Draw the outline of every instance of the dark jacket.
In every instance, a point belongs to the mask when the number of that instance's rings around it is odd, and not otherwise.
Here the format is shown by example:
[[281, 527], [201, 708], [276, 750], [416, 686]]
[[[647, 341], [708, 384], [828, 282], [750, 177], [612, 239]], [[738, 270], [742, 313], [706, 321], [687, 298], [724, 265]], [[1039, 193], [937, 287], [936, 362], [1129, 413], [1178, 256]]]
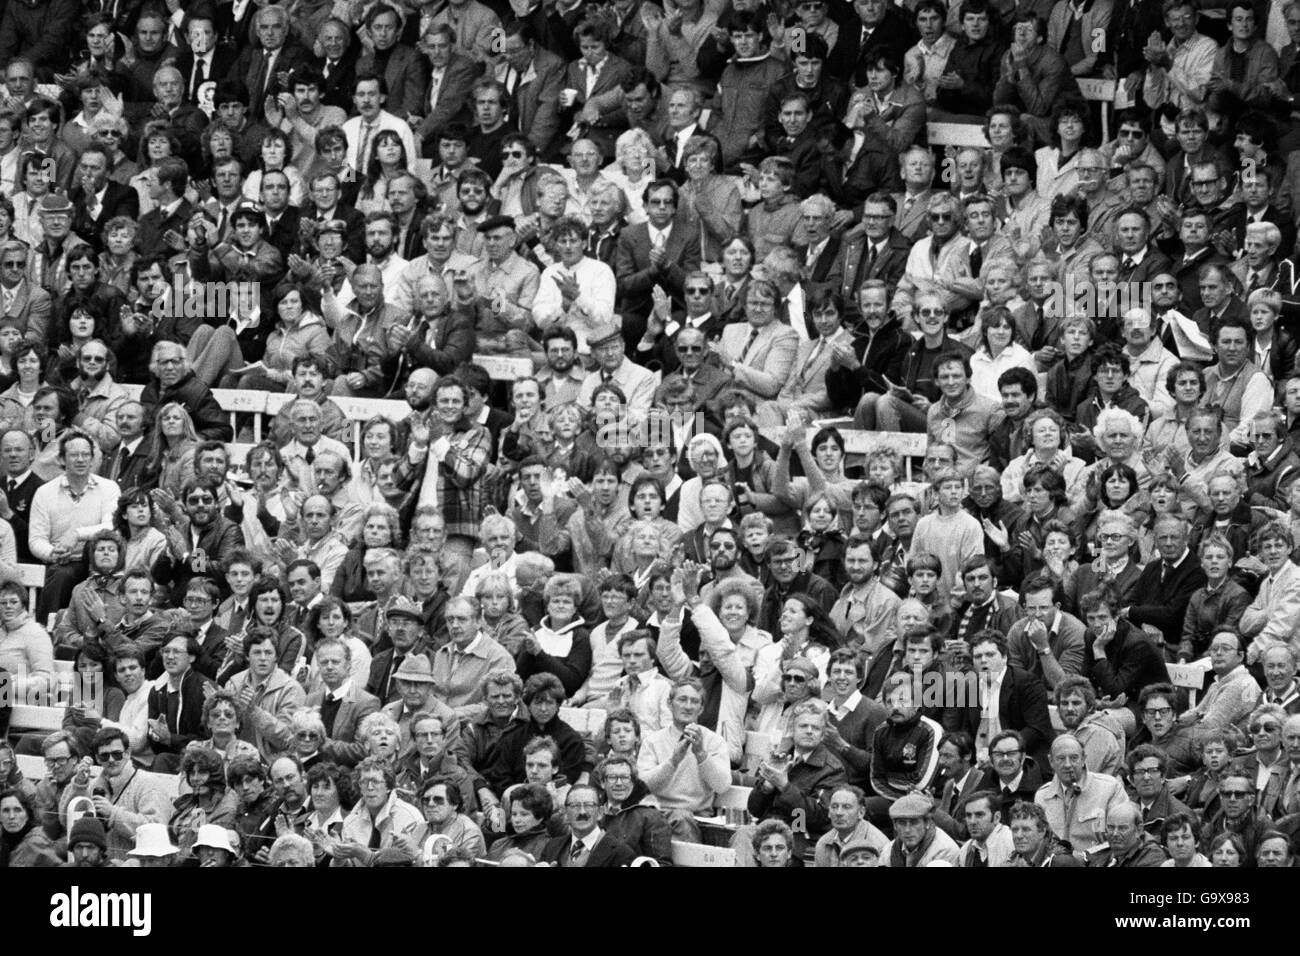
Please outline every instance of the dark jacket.
[[557, 716], [544, 727], [532, 719], [509, 727], [503, 732], [497, 746], [496, 762], [483, 773], [483, 778], [498, 795], [511, 784], [524, 780], [524, 746], [535, 737], [550, 736], [560, 749], [560, 770], [571, 785], [587, 767], [586, 749], [582, 738], [576, 731]]
[[[628, 866], [636, 857], [635, 851], [624, 843], [606, 831], [590, 853], [585, 868], [614, 868]], [[566, 865], [571, 851], [572, 836], [563, 836], [549, 839], [541, 851], [540, 862], [561, 865]]]
[[891, 317], [870, 337], [861, 337], [855, 340], [854, 349], [859, 359], [860, 367], [852, 370], [842, 366], [833, 366], [827, 372], [825, 378], [828, 395], [834, 407], [852, 410], [865, 393], [887, 394], [888, 389], [884, 377], [896, 382], [901, 381], [904, 358], [913, 343], [912, 337], [902, 330], [899, 322]]
[[[999, 701], [999, 717], [1002, 730], [1016, 730], [1021, 734], [1026, 752], [1040, 766], [1047, 766], [1048, 748], [1056, 735], [1047, 707], [1047, 698], [1044, 684], [1026, 671], [1008, 665], [1000, 686]], [[950, 708], [945, 711], [945, 728], [951, 730], [963, 730], [976, 737], [981, 721], [979, 703], [974, 706], [962, 708]]]
[[1160, 867], [1167, 858], [1163, 848], [1150, 833], [1144, 831], [1131, 849], [1121, 856], [1115, 856], [1113, 849], [1108, 848], [1090, 858], [1090, 867], [1122, 867], [1129, 868]]
[[1168, 682], [1169, 678], [1163, 655], [1152, 639], [1139, 629], [1122, 620], [1116, 623], [1116, 633], [1106, 648], [1103, 656], [1098, 659], [1093, 650], [1095, 635], [1091, 628], [1085, 635], [1085, 650], [1083, 674], [1093, 682], [1100, 697], [1115, 697], [1122, 693], [1127, 697], [1127, 705], [1141, 725], [1138, 713], [1138, 698], [1142, 689], [1151, 683]]
[[990, 34], [975, 43], [964, 36], [958, 39], [947, 60], [946, 71], [958, 74], [963, 82], [959, 89], [939, 89], [935, 105], [939, 109], [950, 113], [983, 115], [992, 105], [994, 87], [1000, 73], [1000, 59], [1003, 51]]
[[190, 414], [200, 439], [227, 442], [233, 441], [234, 435], [227, 413], [223, 411], [213, 395], [211, 389], [195, 376], [191, 370], [171, 388], [164, 388], [156, 378], [151, 379], [142, 392], [140, 400], [146, 411], [146, 434], [152, 426], [153, 417], [162, 406], [174, 402], [182, 404]]
[[885, 721], [888, 713], [884, 706], [868, 697], [864, 693], [856, 707], [837, 722], [832, 714], [827, 718], [845, 744], [832, 750], [844, 766], [846, 776], [849, 782], [869, 791], [872, 744], [876, 729]]
[[155, 753], [181, 753], [191, 741], [202, 739], [208, 735], [202, 720], [202, 712], [206, 700], [204, 689], [208, 682], [197, 670], [190, 668], [181, 679], [179, 712], [177, 721], [166, 717], [167, 685], [153, 687], [148, 694], [148, 712], [149, 720], [164, 717], [171, 733], [171, 741], [165, 745], [156, 740], [151, 743]]
[[1042, 786], [1044, 781], [1037, 762], [1030, 758], [1026, 758], [1022, 765], [1022, 775], [1017, 786], [1008, 793], [1003, 787], [995, 771], [991, 767], [985, 770], [976, 790], [987, 790], [998, 794], [1002, 822], [1009, 825], [1009, 812], [1016, 801], [1023, 801], [1033, 803], [1036, 792]]
[[1165, 562], [1157, 557], [1148, 563], [1139, 577], [1135, 589], [1135, 603], [1129, 607], [1128, 620], [1136, 626], [1149, 625], [1159, 628], [1163, 635], [1167, 654], [1171, 656], [1181, 639], [1186, 612], [1192, 594], [1206, 584], [1206, 576], [1195, 554], [1189, 550], [1180, 563], [1161, 581], [1161, 572]]
[[[168, 549], [153, 566], [154, 580], [172, 585], [174, 594], [182, 596], [193, 577], [205, 577], [217, 585], [224, 599], [231, 592], [226, 581], [225, 570], [234, 553], [244, 545], [244, 536], [241, 526], [217, 513], [210, 525], [200, 531], [198, 542], [189, 559], [184, 561], [174, 558]], [[189, 542], [191, 529], [188, 522], [183, 522], [181, 529], [185, 541]]]
[[665, 865], [671, 865], [671, 831], [664, 815], [642, 781], [635, 779], [631, 796], [618, 809], [607, 805], [602, 825], [607, 833], [628, 846], [639, 857], [643, 856], [652, 858]]
[[747, 809], [756, 820], [779, 819], [789, 824], [798, 822], [803, 825], [795, 828], [795, 847], [797, 856], [809, 857], [818, 838], [830, 828], [828, 806], [832, 787], [846, 782], [844, 766], [824, 745], [820, 745], [802, 760], [788, 768], [788, 785], [779, 792], [764, 785], [757, 786], [750, 792]]

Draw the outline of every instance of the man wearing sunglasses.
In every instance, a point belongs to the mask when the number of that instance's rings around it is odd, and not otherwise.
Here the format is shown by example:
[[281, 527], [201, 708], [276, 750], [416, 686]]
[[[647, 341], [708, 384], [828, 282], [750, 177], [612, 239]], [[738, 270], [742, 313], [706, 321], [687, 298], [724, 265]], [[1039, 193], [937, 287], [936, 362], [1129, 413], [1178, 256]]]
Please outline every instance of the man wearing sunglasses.
[[[651, 368], [660, 367], [666, 375], [677, 370], [685, 363], [677, 343], [682, 333], [688, 329], [699, 331], [705, 341], [719, 339], [726, 323], [724, 317], [714, 310], [715, 301], [713, 280], [703, 271], [691, 271], [684, 276], [683, 286], [684, 310], [675, 307], [671, 299], [657, 299], [648, 319], [647, 329], [636, 347], [636, 361]], [[691, 363], [692, 368], [697, 369], [707, 352], [701, 351], [699, 360]], [[709, 368], [716, 368], [716, 364], [710, 361]]]
[[27, 279], [28, 249], [24, 243], [16, 239], [11, 239], [0, 246], [0, 320], [19, 329], [23, 336], [23, 344], [46, 348], [46, 339], [52, 308], [52, 300], [49, 292]]
[[245, 545], [242, 529], [221, 514], [218, 502], [222, 484], [207, 474], [192, 477], [186, 481], [181, 498], [181, 507], [164, 491], [155, 492], [155, 508], [166, 515], [168, 551], [154, 567], [159, 583], [171, 584], [176, 594], [184, 594], [190, 580], [199, 576], [206, 576], [219, 586], [223, 598], [230, 593], [225, 576], [225, 570], [235, 551]]
[[92, 786], [90, 759], [84, 759], [60, 799], [60, 817], [65, 819], [68, 803], [76, 797], [89, 797], [94, 803], [96, 814], [107, 830], [107, 846], [110, 859], [122, 859], [134, 847], [136, 830], [145, 823], [165, 823], [170, 817], [170, 803], [152, 775], [140, 772], [129, 757], [130, 745], [127, 733], [115, 727], [97, 732], [92, 741], [91, 754], [102, 769]]
[[[1247, 859], [1254, 859], [1261, 835], [1274, 827], [1269, 817], [1257, 811], [1255, 781], [1245, 770], [1234, 764], [1222, 773], [1218, 786], [1219, 810], [1205, 821], [1201, 829], [1200, 838], [1202, 852], [1208, 854], [1210, 845], [1214, 838], [1224, 832], [1235, 832], [1245, 847]], [[1300, 728], [1291, 725], [1292, 734], [1300, 737]], [[1300, 808], [1293, 802], [1292, 807]]]
[[[77, 399], [78, 413], [72, 424], [90, 434], [104, 451], [119, 445], [120, 437], [115, 426], [115, 413], [117, 408], [127, 401], [127, 394], [121, 386], [116, 384], [108, 370], [109, 348], [102, 340], [95, 337], [84, 344], [77, 358], [78, 376], [69, 385]], [[92, 267], [83, 260], [74, 264], [73, 269]]]

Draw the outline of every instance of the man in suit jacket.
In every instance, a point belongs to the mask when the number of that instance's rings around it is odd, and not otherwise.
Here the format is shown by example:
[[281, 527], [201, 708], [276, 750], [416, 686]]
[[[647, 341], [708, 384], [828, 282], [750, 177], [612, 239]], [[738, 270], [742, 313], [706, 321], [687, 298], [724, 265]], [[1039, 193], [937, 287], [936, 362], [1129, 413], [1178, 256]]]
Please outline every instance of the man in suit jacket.
[[847, 78], [852, 73], [856, 87], [866, 86], [865, 63], [872, 54], [887, 51], [901, 61], [902, 53], [916, 43], [918, 36], [905, 11], [881, 0], [859, 0], [853, 5], [857, 17], [851, 16], [840, 27], [837, 39], [826, 63], [825, 72], [832, 76]]
[[565, 799], [564, 815], [570, 830], [569, 835], [550, 839], [543, 848], [540, 857], [541, 861], [559, 867], [612, 868], [628, 866], [636, 857], [634, 851], [626, 844], [604, 832], [600, 825], [604, 817], [604, 812], [601, 795], [595, 787], [585, 784], [579, 784], [570, 788]]
[[349, 26], [341, 20], [332, 18], [324, 22], [319, 34], [322, 55], [313, 60], [312, 64], [322, 77], [320, 96], [322, 104], [337, 107], [349, 112], [353, 109], [353, 89], [357, 72], [357, 64], [361, 51], [352, 45], [352, 32]]
[[373, 46], [358, 57], [357, 70], [362, 73], [376, 73], [384, 76], [388, 91], [387, 110], [402, 119], [421, 114], [428, 81], [427, 65], [423, 57], [412, 47], [398, 42], [401, 31], [401, 23], [397, 11], [386, 3], [373, 5], [366, 20]]
[[595, 98], [619, 89], [636, 71], [630, 62], [609, 52], [606, 43], [607, 32], [601, 27], [585, 21], [574, 31], [583, 57], [568, 64], [563, 89], [575, 91], [572, 103], [561, 103], [561, 113], [567, 120], [578, 114], [591, 126], [609, 126], [616, 108], [601, 111], [598, 100], [589, 110], [586, 106]]
[[864, 217], [862, 225], [848, 231], [840, 245], [837, 269], [840, 279], [840, 292], [846, 307], [846, 324], [851, 324], [860, 314], [857, 303], [859, 288], [869, 279], [881, 280], [886, 284], [888, 297], [892, 298], [893, 293], [904, 273], [912, 243], [893, 225], [897, 212], [897, 204], [892, 196], [876, 194], [864, 203]]
[[[928, 206], [930, 197], [936, 191], [929, 188], [922, 188], [914, 191], [908, 190], [892, 194], [897, 210], [894, 225], [903, 236], [913, 243], [927, 235], [929, 231]], [[905, 160], [904, 167], [904, 182], [906, 187], [911, 185], [908, 181], [908, 164]], [[906, 154], [908, 158], [920, 155], [913, 150]], [[926, 153], [932, 176], [933, 162]]]
[[623, 334], [630, 354], [635, 354], [636, 347], [646, 330], [647, 318], [653, 306], [652, 290], [656, 284], [662, 286], [679, 308], [684, 307], [684, 283], [686, 273], [698, 270], [701, 256], [699, 230], [687, 228], [676, 220], [679, 198], [677, 184], [660, 178], [647, 187], [647, 221], [626, 227], [619, 234], [615, 255], [615, 273], [618, 278], [619, 309], [623, 314]]
[[31, 435], [23, 428], [12, 427], [0, 434], [0, 467], [5, 473], [0, 488], [4, 493], [0, 503], [0, 519], [9, 521], [14, 533], [17, 562], [22, 563], [38, 563], [29, 550], [29, 519], [32, 500], [37, 490], [44, 482], [31, 468], [36, 451]]
[[432, 24], [424, 35], [420, 48], [428, 61], [428, 81], [419, 109], [412, 112], [419, 118], [415, 131], [416, 138], [424, 144], [426, 156], [436, 156], [437, 136], [445, 127], [454, 122], [468, 124], [472, 119], [472, 87], [482, 74], [483, 65], [455, 49], [455, 33], [448, 23]]
[[280, 83], [280, 74], [290, 73], [297, 67], [308, 63], [312, 56], [307, 50], [289, 41], [289, 18], [286, 7], [267, 5], [258, 9], [253, 18], [253, 27], [260, 44], [250, 44], [242, 49], [225, 78], [242, 83], [249, 92], [249, 116], [255, 120], [264, 120], [266, 97], [292, 91]]
[[802, 225], [806, 243], [794, 245], [794, 250], [803, 264], [802, 277], [804, 283], [812, 285], [825, 284], [837, 289], [841, 283], [839, 250], [841, 246], [841, 234], [830, 231], [835, 210], [834, 204], [824, 196], [814, 196], [804, 200], [801, 207], [803, 212]]
[[327, 739], [347, 743], [355, 742], [358, 727], [363, 719], [380, 708], [380, 702], [378, 698], [355, 685], [350, 678], [352, 661], [350, 648], [341, 640], [323, 640], [315, 649], [315, 663], [323, 686], [311, 692], [306, 698], [306, 706], [318, 708], [325, 726]]
[[23, 344], [48, 349], [47, 336], [53, 331], [49, 324], [52, 311], [52, 299], [50, 293], [27, 277], [29, 250], [24, 242], [12, 238], [0, 246], [0, 320], [21, 330]]
[[1150, 561], [1143, 570], [1134, 591], [1135, 603], [1127, 609], [1128, 620], [1135, 625], [1156, 629], [1161, 633], [1167, 661], [1176, 661], [1186, 608], [1193, 592], [1206, 584], [1206, 576], [1196, 556], [1188, 549], [1189, 529], [1185, 520], [1173, 515], [1163, 515], [1155, 522], [1154, 531], [1160, 559]]
[[238, 55], [238, 50], [231, 45], [218, 45], [215, 22], [215, 14], [208, 8], [197, 6], [192, 8], [185, 22], [185, 39], [175, 60], [175, 67], [180, 71], [184, 84], [184, 100], [197, 107], [203, 84], [219, 80], [228, 74]]
[[955, 839], [965, 839], [968, 835], [964, 820], [963, 806], [967, 798], [979, 791], [984, 776], [983, 771], [975, 766], [974, 741], [968, 733], [959, 731], [946, 733], [940, 742], [938, 761], [941, 773], [936, 776], [933, 788], [935, 799], [935, 824]]
[[1116, 220], [1116, 243], [1120, 260], [1119, 283], [1149, 283], [1158, 275], [1169, 270], [1172, 264], [1169, 258], [1149, 241], [1151, 225], [1147, 214], [1139, 207], [1131, 206], [1121, 211]]
[[[793, 328], [776, 321], [774, 301], [770, 308], [750, 307], [749, 323], [735, 323], [724, 328], [719, 355], [724, 370], [731, 373], [736, 388], [753, 396], [759, 401], [775, 398], [790, 376], [798, 350], [799, 338]], [[751, 287], [749, 303], [755, 305], [755, 294], [765, 293]]]
[[152, 477], [149, 464], [149, 444], [143, 435], [145, 414], [143, 406], [137, 401], [127, 400], [117, 407], [114, 414], [114, 423], [120, 439], [116, 447], [104, 454], [100, 465], [99, 474], [116, 482], [122, 490], [146, 486]]
[[159, 163], [149, 187], [151, 199], [155, 202], [155, 207], [141, 218], [137, 239], [138, 252], [144, 259], [168, 257], [178, 251], [165, 238], [168, 233], [173, 231], [184, 238], [194, 206], [184, 197], [190, 179], [187, 164], [179, 158], [166, 158]]
[[[975, 670], [979, 677], [981, 695], [997, 693], [997, 720], [1000, 730], [1015, 730], [1021, 735], [1025, 753], [1034, 758], [1036, 765], [1046, 766], [1049, 748], [1055, 733], [1050, 720], [1046, 692], [1042, 682], [1023, 671], [1008, 665], [1006, 643], [1002, 631], [984, 630], [969, 638]], [[989, 746], [993, 736], [990, 719], [986, 719], [980, 701], [945, 711], [944, 726], [969, 733], [976, 739], [977, 750]]]
[[550, 158], [553, 144], [562, 133], [559, 114], [559, 102], [566, 68], [564, 60], [538, 45], [532, 28], [523, 22], [516, 22], [506, 28], [504, 73], [497, 67], [499, 77], [510, 94], [510, 114], [520, 131], [532, 141], [540, 158]]
[[321, 173], [309, 182], [309, 202], [303, 204], [304, 216], [321, 224], [341, 221], [345, 226], [343, 255], [358, 265], [365, 260], [365, 216], [353, 207], [344, 203], [341, 198], [341, 184], [334, 173]]
[[83, 152], [78, 162], [77, 183], [70, 196], [74, 209], [72, 230], [75, 234], [85, 237], [97, 251], [103, 251], [104, 246], [101, 232], [104, 225], [116, 216], [127, 216], [133, 219], [139, 219], [139, 196], [136, 189], [108, 180], [108, 156], [100, 147], [90, 146]]
[[282, 260], [287, 260], [288, 255], [297, 248], [299, 240], [299, 224], [302, 214], [300, 209], [289, 204], [291, 186], [287, 175], [282, 171], [266, 171], [261, 180], [260, 199], [267, 228], [265, 240], [280, 252]]

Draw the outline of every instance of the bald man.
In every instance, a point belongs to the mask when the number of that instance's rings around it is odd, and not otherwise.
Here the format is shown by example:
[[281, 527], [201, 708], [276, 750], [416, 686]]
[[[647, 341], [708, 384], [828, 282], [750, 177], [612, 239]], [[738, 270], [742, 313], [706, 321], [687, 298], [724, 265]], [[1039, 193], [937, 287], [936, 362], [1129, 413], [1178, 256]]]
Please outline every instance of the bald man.
[[1098, 853], [1091, 862], [1091, 866], [1137, 868], [1162, 866], [1166, 858], [1166, 853], [1156, 839], [1144, 830], [1141, 808], [1137, 805], [1126, 801], [1113, 806], [1107, 813], [1105, 819], [1108, 848]]
[[1070, 844], [1075, 855], [1085, 859], [1090, 851], [1106, 841], [1105, 820], [1110, 810], [1129, 801], [1123, 786], [1116, 777], [1087, 771], [1083, 746], [1077, 738], [1063, 734], [1053, 742], [1050, 753], [1050, 763], [1056, 778], [1039, 788], [1035, 796], [1035, 803], [1044, 809], [1051, 829], [1056, 838]]

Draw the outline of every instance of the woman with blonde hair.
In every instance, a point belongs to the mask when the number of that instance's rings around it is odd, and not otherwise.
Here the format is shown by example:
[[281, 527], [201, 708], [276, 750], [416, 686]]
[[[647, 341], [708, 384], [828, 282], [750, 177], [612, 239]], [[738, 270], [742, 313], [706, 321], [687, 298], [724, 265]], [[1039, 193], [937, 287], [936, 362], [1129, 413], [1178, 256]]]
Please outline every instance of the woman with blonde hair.
[[193, 463], [199, 439], [191, 417], [184, 405], [173, 402], [162, 407], [157, 413], [150, 439], [150, 450], [147, 467], [149, 472], [158, 476], [158, 487], [179, 500], [183, 485], [194, 473]]
[[503, 646], [513, 657], [518, 658], [526, 640], [533, 632], [525, 618], [518, 611], [518, 603], [508, 578], [504, 574], [492, 573], [484, 576], [478, 581], [474, 596], [478, 599], [481, 613], [480, 627], [483, 632]]
[[627, 201], [626, 219], [630, 225], [646, 221], [643, 196], [645, 188], [656, 178], [654, 155], [656, 147], [647, 131], [637, 126], [621, 134], [615, 142], [615, 160], [603, 169], [601, 175], [622, 190]]

